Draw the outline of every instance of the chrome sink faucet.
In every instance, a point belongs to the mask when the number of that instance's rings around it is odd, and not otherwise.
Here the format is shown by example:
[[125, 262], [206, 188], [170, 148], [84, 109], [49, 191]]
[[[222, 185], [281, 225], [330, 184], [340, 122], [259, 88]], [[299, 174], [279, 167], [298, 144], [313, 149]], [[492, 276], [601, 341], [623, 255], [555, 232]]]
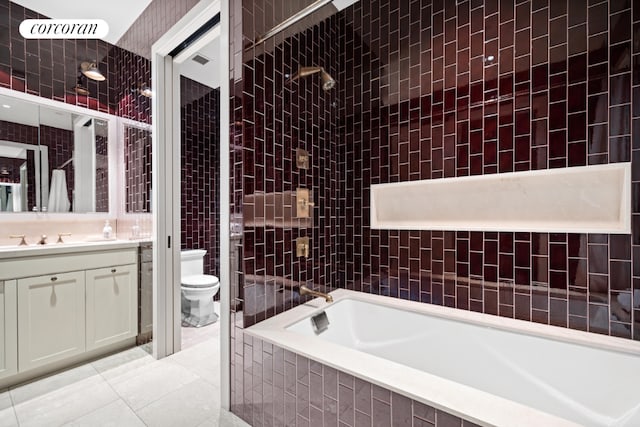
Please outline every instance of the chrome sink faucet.
[[299, 293], [301, 296], [306, 295], [312, 295], [312, 296], [324, 298], [327, 303], [333, 302], [333, 300], [332, 296], [328, 293], [324, 293], [310, 289], [305, 285], [300, 285], [299, 288]]

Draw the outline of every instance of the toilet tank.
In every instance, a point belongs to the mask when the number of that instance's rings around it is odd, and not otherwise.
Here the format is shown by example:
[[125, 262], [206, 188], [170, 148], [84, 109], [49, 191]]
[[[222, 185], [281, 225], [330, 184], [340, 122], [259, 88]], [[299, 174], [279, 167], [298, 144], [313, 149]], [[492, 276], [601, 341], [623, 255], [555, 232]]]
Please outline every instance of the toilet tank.
[[203, 258], [207, 251], [200, 249], [193, 249], [191, 250], [187, 250], [181, 251], [181, 277], [184, 277], [194, 275], [203, 275]]

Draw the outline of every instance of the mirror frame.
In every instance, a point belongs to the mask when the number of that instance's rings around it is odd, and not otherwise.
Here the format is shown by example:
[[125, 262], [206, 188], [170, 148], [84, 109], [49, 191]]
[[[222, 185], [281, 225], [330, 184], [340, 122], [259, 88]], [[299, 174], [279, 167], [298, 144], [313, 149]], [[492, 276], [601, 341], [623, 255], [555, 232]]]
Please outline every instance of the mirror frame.
[[[115, 115], [42, 97], [0, 87], [0, 95], [35, 104], [39, 106], [55, 109], [78, 115], [87, 116], [107, 121], [108, 125], [109, 191], [109, 207], [108, 212], [21, 212], [0, 212], [0, 223], [6, 219], [26, 220], [32, 219], [34, 214], [70, 219], [89, 216], [116, 218], [119, 212], [119, 208], [124, 199], [123, 192], [117, 190], [125, 184], [119, 175], [122, 169], [120, 153], [122, 145], [122, 139], [118, 132], [122, 118]], [[43, 205], [39, 200], [38, 205]]]

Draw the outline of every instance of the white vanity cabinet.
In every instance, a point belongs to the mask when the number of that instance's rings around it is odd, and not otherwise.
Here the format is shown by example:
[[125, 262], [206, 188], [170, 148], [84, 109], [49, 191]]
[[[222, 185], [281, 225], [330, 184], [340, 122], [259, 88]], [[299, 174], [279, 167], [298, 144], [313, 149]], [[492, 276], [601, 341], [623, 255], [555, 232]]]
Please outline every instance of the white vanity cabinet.
[[137, 318], [138, 305], [137, 301], [138, 297], [137, 270], [136, 265], [124, 265], [90, 270], [86, 270], [86, 346], [88, 351], [96, 348], [115, 343], [127, 338], [136, 337], [138, 325]]
[[17, 372], [17, 307], [16, 280], [0, 281], [0, 319], [2, 322], [2, 327], [0, 327], [0, 378], [2, 378], [13, 375]]
[[85, 244], [21, 248], [10, 251], [0, 251], [0, 317], [3, 321], [0, 333], [0, 388], [19, 383], [49, 372], [134, 345], [138, 329], [138, 242], [115, 241], [96, 244]]
[[20, 370], [25, 371], [83, 353], [85, 349], [84, 325], [85, 321], [85, 273], [81, 272], [60, 273], [26, 278], [17, 280], [18, 292], [18, 349]]

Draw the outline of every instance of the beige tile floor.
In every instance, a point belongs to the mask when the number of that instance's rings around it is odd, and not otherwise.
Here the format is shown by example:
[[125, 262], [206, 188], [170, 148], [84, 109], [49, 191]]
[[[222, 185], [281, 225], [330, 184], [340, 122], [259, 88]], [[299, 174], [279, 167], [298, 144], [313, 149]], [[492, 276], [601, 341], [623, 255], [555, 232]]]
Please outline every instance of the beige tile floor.
[[248, 425], [220, 407], [219, 371], [220, 365], [219, 322], [204, 328], [183, 328], [183, 351], [161, 360], [154, 360], [145, 349], [138, 347], [23, 385], [0, 391], [0, 426], [82, 426], [93, 427], [112, 426], [117, 427], [154, 426], [181, 427], [228, 426], [232, 427]]

